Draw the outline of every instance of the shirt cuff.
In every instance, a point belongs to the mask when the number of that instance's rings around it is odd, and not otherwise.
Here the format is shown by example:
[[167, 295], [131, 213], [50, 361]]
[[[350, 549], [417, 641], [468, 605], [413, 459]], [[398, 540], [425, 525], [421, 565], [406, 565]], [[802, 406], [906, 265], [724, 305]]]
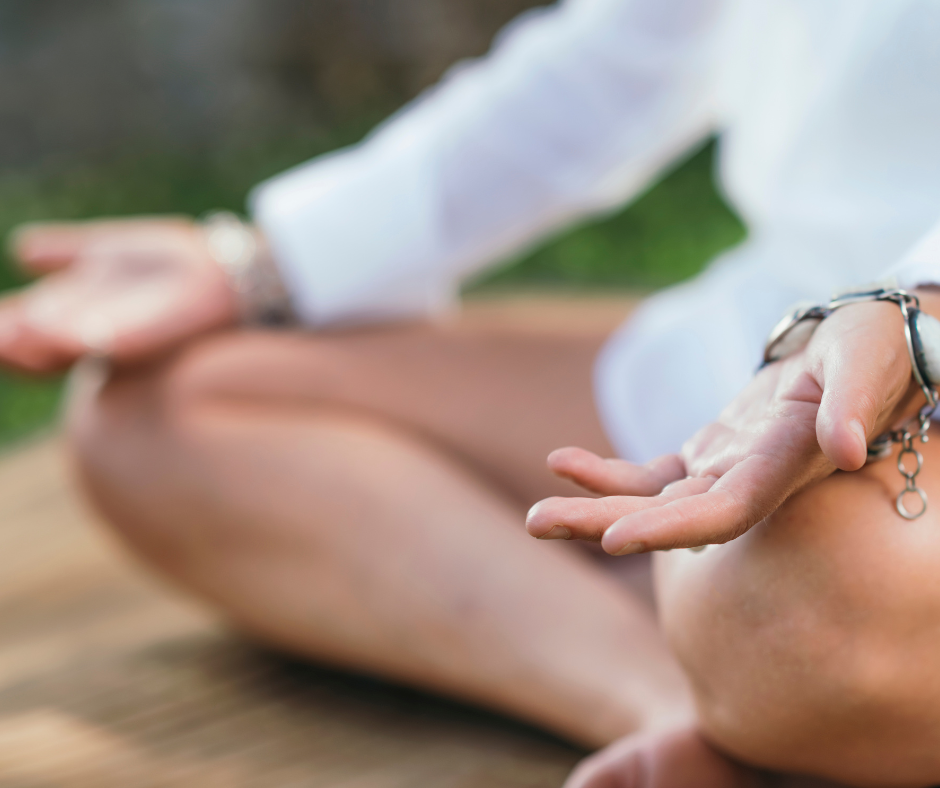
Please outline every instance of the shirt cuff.
[[426, 155], [422, 157], [418, 141], [401, 134], [319, 158], [257, 186], [249, 198], [251, 214], [265, 235], [299, 318], [308, 325], [324, 326], [419, 317], [446, 310], [456, 299], [458, 284], [444, 276], [440, 266], [434, 266], [434, 210]]

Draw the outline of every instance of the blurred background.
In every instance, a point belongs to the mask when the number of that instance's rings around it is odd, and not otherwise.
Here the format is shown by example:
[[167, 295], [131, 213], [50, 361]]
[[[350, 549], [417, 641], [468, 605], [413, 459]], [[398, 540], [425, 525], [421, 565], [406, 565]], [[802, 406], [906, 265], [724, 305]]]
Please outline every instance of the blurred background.
[[[320, 153], [357, 141], [377, 122], [439, 78], [456, 61], [485, 53], [494, 35], [508, 20], [540, 3], [535, 0], [82, 0], [4, 0], [0, 5], [0, 233], [24, 221], [171, 212], [197, 215], [214, 208], [243, 209], [246, 191], [259, 180]], [[650, 290], [691, 276], [716, 252], [740, 240], [744, 230], [711, 185], [714, 145], [709, 143], [626, 210], [562, 234], [468, 286], [474, 292], [522, 287]], [[50, 422], [55, 412], [61, 382], [32, 380], [0, 375], [0, 443], [7, 443]], [[22, 282], [6, 257], [0, 271], [0, 287], [11, 288]]]

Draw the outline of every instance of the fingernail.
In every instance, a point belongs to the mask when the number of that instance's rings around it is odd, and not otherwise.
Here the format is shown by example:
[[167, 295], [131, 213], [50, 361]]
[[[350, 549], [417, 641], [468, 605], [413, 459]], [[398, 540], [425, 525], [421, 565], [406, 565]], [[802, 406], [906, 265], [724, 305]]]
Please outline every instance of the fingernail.
[[859, 420], [854, 420], [849, 424], [850, 429], [858, 435], [863, 445], [867, 447], [867, 434], [864, 426]]
[[555, 525], [545, 534], [539, 537], [540, 540], [556, 540], [561, 539], [566, 540], [570, 540], [572, 535], [568, 528], [560, 525]]
[[645, 545], [641, 543], [631, 542], [623, 546], [619, 551], [614, 554], [616, 556], [621, 556], [645, 552]]

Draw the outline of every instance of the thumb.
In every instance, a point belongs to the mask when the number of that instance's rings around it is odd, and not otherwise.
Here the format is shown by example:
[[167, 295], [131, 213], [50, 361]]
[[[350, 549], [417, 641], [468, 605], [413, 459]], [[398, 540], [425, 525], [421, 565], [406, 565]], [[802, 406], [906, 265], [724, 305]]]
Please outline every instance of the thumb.
[[868, 440], [887, 425], [880, 424], [909, 388], [911, 377], [910, 364], [902, 327], [888, 326], [886, 331], [851, 332], [843, 341], [831, 343], [822, 357], [822, 396], [816, 422], [817, 439], [824, 454], [839, 470], [852, 471], [860, 469], [866, 463]]

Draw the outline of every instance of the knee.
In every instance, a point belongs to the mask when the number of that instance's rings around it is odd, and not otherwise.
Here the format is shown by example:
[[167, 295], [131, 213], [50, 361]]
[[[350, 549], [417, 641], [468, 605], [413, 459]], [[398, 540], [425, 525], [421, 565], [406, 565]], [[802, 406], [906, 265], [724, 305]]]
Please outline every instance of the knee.
[[64, 414], [65, 435], [72, 454], [80, 468], [94, 475], [105, 474], [121, 465], [135, 466], [143, 462], [159, 458], [159, 452], [147, 451], [146, 447], [165, 435], [168, 429], [183, 430], [200, 398], [200, 365], [186, 356], [177, 356], [150, 365], [115, 371], [97, 360], [84, 361], [72, 370], [66, 394]]
[[146, 550], [153, 546], [157, 533], [162, 544], [171, 541], [182, 520], [167, 515], [191, 473], [206, 413], [215, 400], [220, 355], [230, 352], [223, 342], [211, 341], [195, 344], [166, 359], [130, 369], [109, 370], [99, 362], [83, 362], [73, 370], [65, 404], [65, 435], [76, 478], [86, 497], [114, 528]]
[[[940, 519], [935, 511], [912, 524], [900, 519], [892, 507], [898, 481], [891, 462], [852, 474], [839, 474], [794, 498], [773, 517], [737, 541], [696, 554], [667, 556], [661, 567], [662, 612], [667, 633], [693, 684], [704, 731], [715, 743], [744, 760], [767, 768], [810, 773], [857, 785], [925, 785], [940, 780], [940, 755], [936, 747], [936, 730], [940, 723], [940, 684], [934, 676], [935, 655], [940, 647], [940, 579], [935, 569], [940, 558]], [[932, 446], [927, 467], [940, 466], [940, 453]]]

